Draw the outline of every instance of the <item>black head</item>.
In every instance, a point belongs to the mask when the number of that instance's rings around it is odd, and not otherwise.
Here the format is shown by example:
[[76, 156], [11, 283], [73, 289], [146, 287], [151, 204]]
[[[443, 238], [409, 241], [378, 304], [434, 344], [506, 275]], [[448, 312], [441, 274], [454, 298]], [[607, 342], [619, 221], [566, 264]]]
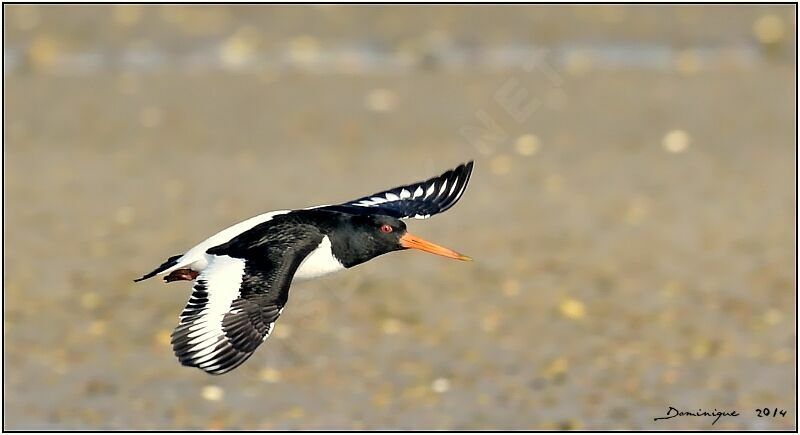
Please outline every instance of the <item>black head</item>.
[[347, 215], [346, 221], [330, 234], [334, 253], [346, 267], [351, 267], [369, 260], [383, 254], [404, 249], [400, 244], [400, 239], [406, 232], [406, 225], [401, 221], [391, 217], [380, 215]]
[[451, 250], [426, 241], [407, 232], [406, 224], [398, 219], [382, 215], [348, 215], [346, 221], [331, 233], [331, 240], [334, 253], [342, 262], [345, 267], [351, 267], [390, 252], [407, 249], [416, 249], [460, 260], [469, 260], [469, 258]]

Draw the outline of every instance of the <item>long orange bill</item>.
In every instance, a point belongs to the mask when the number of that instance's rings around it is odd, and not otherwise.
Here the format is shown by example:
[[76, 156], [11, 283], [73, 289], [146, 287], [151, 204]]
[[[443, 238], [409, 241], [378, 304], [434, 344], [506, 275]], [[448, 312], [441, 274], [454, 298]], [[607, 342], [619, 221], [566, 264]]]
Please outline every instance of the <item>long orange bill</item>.
[[399, 240], [401, 246], [410, 249], [415, 249], [427, 252], [446, 257], [464, 261], [471, 261], [471, 258], [449, 249], [435, 244], [408, 233], [405, 233]]

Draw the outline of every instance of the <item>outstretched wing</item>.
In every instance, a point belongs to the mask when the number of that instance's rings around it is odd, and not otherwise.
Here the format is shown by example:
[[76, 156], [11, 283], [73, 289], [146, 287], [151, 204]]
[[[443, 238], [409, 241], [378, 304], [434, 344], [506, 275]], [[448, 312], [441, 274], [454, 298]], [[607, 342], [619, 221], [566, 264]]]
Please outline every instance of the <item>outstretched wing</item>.
[[341, 204], [316, 207], [317, 209], [337, 211], [359, 214], [380, 214], [402, 219], [408, 218], [425, 219], [431, 216], [445, 211], [454, 205], [460, 198], [466, 189], [473, 167], [474, 162], [470, 161], [433, 178], [383, 191]]
[[269, 231], [254, 229], [244, 233], [227, 243], [208, 250], [209, 264], [196, 279], [193, 292], [172, 335], [173, 350], [183, 365], [197, 367], [211, 374], [223, 374], [237, 367], [249, 358], [260, 344], [268, 338], [288, 298], [288, 292], [293, 276], [303, 259], [318, 246], [323, 237], [313, 226], [285, 225], [285, 229], [271, 227]]

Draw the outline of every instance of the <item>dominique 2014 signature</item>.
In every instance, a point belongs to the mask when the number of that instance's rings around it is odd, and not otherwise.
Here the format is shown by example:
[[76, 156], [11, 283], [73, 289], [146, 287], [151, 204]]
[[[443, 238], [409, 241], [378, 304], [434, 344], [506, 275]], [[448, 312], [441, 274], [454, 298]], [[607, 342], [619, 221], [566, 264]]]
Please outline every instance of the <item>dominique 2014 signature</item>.
[[[714, 419], [711, 424], [713, 425], [723, 417], [737, 417], [741, 414], [736, 410], [717, 410], [716, 408], [712, 411], [700, 409], [687, 411], [674, 408], [676, 407], [669, 406], [665, 416], [654, 418], [654, 421], [670, 419], [677, 417], [713, 417]], [[777, 408], [759, 408], [754, 410], [756, 416], [760, 418], [765, 417], [770, 417], [774, 418], [786, 416], [787, 411]]]

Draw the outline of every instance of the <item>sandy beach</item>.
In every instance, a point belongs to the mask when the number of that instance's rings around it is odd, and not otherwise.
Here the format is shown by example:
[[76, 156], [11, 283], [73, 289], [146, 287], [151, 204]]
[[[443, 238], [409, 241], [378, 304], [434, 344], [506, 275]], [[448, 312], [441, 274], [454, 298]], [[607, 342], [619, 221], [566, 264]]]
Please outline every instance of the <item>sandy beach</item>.
[[[4, 104], [4, 429], [390, 429], [509, 430], [532, 429], [733, 429], [796, 430], [796, 52], [794, 7], [496, 7], [401, 8], [43, 7], [6, 5]], [[470, 159], [476, 162], [469, 189], [455, 208], [430, 220], [407, 222], [416, 234], [474, 257], [469, 264], [409, 251], [384, 256], [347, 272], [295, 285], [273, 335], [239, 370], [217, 378], [177, 364], [168, 338], [188, 297], [190, 284], [132, 280], [220, 229], [264, 211], [343, 201], [396, 185], [421, 180]], [[738, 417], [681, 417], [654, 422], [669, 409], [739, 410]], [[510, 112], [502, 96], [523, 90], [526, 110]], [[758, 417], [755, 408], [787, 409], [787, 416]]]

